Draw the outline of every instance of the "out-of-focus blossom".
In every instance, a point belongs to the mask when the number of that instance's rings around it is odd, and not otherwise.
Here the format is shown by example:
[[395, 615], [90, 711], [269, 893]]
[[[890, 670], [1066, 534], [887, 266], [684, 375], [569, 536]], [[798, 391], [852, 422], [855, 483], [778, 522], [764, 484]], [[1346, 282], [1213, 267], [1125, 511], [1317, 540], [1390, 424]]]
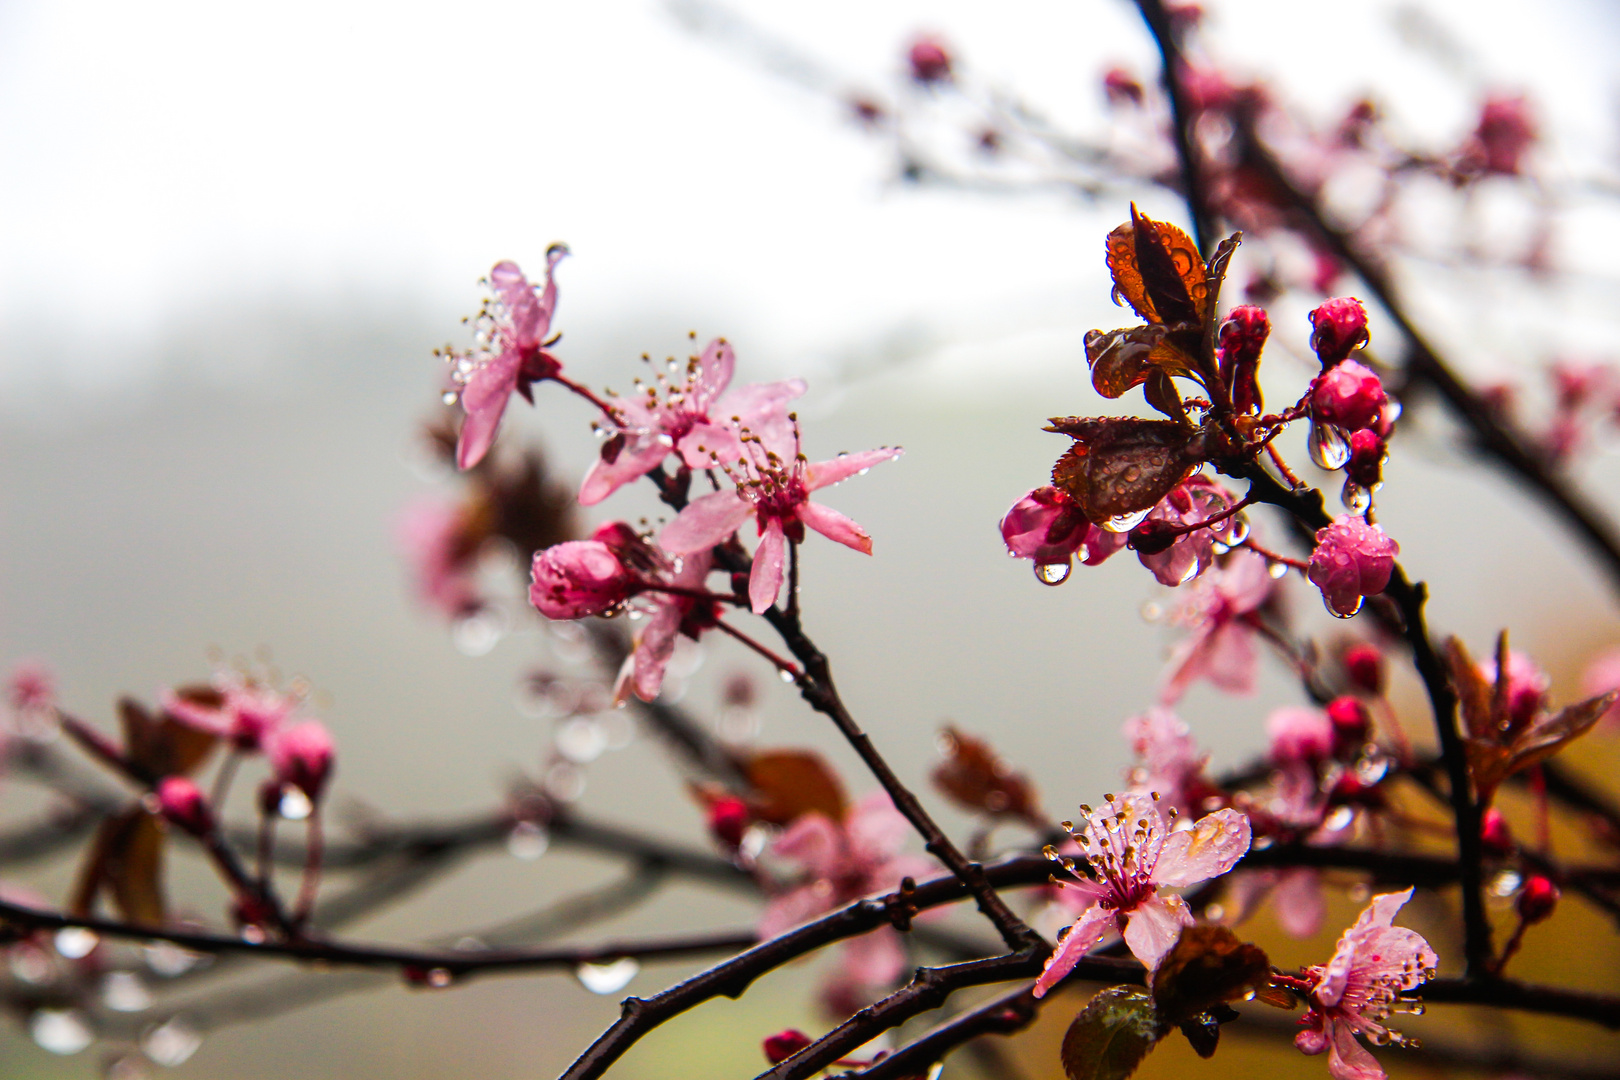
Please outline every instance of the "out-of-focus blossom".
[[252, 752], [262, 749], [275, 732], [292, 721], [303, 700], [297, 694], [286, 694], [238, 675], [223, 675], [212, 686], [190, 687], [162, 691], [159, 701], [165, 712], [181, 722], [229, 740], [240, 752]]
[[[1529, 655], [1517, 650], [1510, 650], [1507, 655], [1505, 685], [1499, 692], [1504, 696], [1507, 722], [1514, 729], [1526, 726], [1545, 708], [1551, 684], [1550, 676]], [[1498, 682], [1497, 660], [1493, 657], [1480, 662], [1479, 668], [1480, 676], [1494, 687]]]
[[1370, 730], [1372, 717], [1366, 705], [1353, 696], [1345, 695], [1334, 699], [1326, 706], [1325, 713], [1331, 727], [1334, 755], [1343, 758], [1350, 758], [1366, 744]]
[[[652, 588], [645, 595], [651, 602], [651, 609], [635, 634], [632, 651], [628, 661], [630, 668], [628, 685], [643, 702], [655, 701], [662, 686], [666, 669], [682, 633], [695, 640], [701, 631], [715, 625], [718, 615], [715, 602]], [[712, 564], [712, 551], [705, 550], [683, 557], [678, 572], [666, 576], [667, 584], [691, 592], [702, 592]]]
[[214, 816], [207, 798], [197, 784], [188, 778], [180, 776], [171, 776], [163, 779], [159, 784], [156, 792], [161, 813], [167, 820], [194, 835], [201, 836], [211, 832], [214, 826]]
[[1505, 858], [1513, 852], [1515, 845], [1511, 830], [1505, 817], [1495, 806], [1485, 810], [1481, 817], [1481, 841], [1486, 855]]
[[1329, 1071], [1338, 1080], [1383, 1080], [1384, 1071], [1356, 1038], [1359, 1033], [1378, 1041], [1400, 1041], [1400, 1036], [1383, 1026], [1400, 993], [1414, 989], [1432, 976], [1439, 959], [1425, 939], [1414, 931], [1392, 925], [1395, 915], [1412, 894], [1411, 888], [1402, 892], [1375, 896], [1354, 925], [1342, 935], [1330, 963], [1306, 969], [1310, 1007], [1301, 1022], [1305, 1029], [1296, 1036], [1296, 1046], [1305, 1054], [1329, 1053]]
[[465, 416], [457, 446], [457, 464], [460, 469], [472, 468], [484, 457], [492, 445], [511, 395], [517, 392], [532, 402], [532, 384], [560, 374], [561, 362], [545, 349], [558, 296], [553, 274], [557, 262], [568, 253], [566, 246], [558, 244], [548, 250], [544, 286], [532, 285], [515, 262], [503, 261], [492, 267], [489, 280], [494, 295], [477, 317], [479, 347], [471, 353], [451, 353], [452, 373]]
[[56, 702], [56, 691], [54, 674], [48, 666], [38, 661], [24, 661], [15, 665], [10, 675], [7, 686], [8, 700], [11, 709], [19, 713], [37, 713], [52, 709]]
[[1203, 677], [1227, 692], [1246, 694], [1253, 691], [1258, 659], [1255, 641], [1257, 612], [1267, 601], [1275, 585], [1264, 558], [1246, 549], [1234, 550], [1221, 564], [1201, 575], [1188, 587], [1188, 594], [1170, 613], [1171, 621], [1188, 629], [1188, 635], [1173, 647], [1159, 701], [1169, 705], [1180, 699], [1192, 682]]
[[811, 1037], [797, 1029], [786, 1029], [766, 1038], [763, 1042], [763, 1051], [767, 1060], [774, 1066], [813, 1043]]
[[1341, 658], [1345, 673], [1351, 684], [1358, 691], [1375, 696], [1383, 696], [1385, 681], [1385, 661], [1382, 653], [1377, 646], [1361, 641], [1346, 648]]
[[1109, 68], [1104, 76], [1103, 85], [1108, 104], [1117, 107], [1127, 104], [1140, 106], [1144, 99], [1144, 90], [1141, 84], [1131, 73], [1120, 67]]
[[[1382, 469], [1387, 453], [1387, 442], [1379, 432], [1370, 428], [1364, 428], [1353, 432], [1350, 438], [1350, 454], [1345, 466], [1347, 481], [1370, 491], [1382, 483]], [[1341, 368], [1355, 362], [1349, 361]]]
[[1195, 813], [1202, 808], [1205, 797], [1217, 791], [1204, 774], [1210, 756], [1200, 751], [1187, 724], [1168, 707], [1158, 706], [1125, 721], [1123, 733], [1131, 745], [1136, 761], [1126, 777], [1132, 792], [1147, 795], [1158, 794], [1166, 805], [1182, 814]]
[[624, 484], [645, 475], [675, 452], [689, 468], [703, 469], [716, 461], [731, 462], [742, 456], [739, 428], [760, 432], [786, 425], [786, 403], [803, 394], [806, 383], [797, 379], [747, 386], [727, 392], [735, 367], [735, 350], [723, 339], [716, 339], [686, 365], [684, 382], [674, 383], [660, 373], [656, 385], [645, 385], [628, 397], [609, 400], [610, 417], [601, 422], [609, 436], [599, 457], [585, 477], [578, 498], [582, 505], [595, 505]]
[[[1596, 696], [1620, 689], [1620, 646], [1602, 652], [1589, 663], [1583, 674], [1582, 681], [1583, 693], [1587, 696]], [[1611, 730], [1620, 729], [1620, 702], [1606, 713], [1601, 722], [1605, 728]]]
[[640, 581], [605, 542], [593, 540], [567, 541], [536, 553], [532, 565], [531, 603], [549, 619], [570, 620], [607, 613], [619, 607], [635, 592]]
[[1522, 173], [1526, 156], [1539, 135], [1529, 102], [1525, 97], [1493, 94], [1484, 101], [1476, 130], [1463, 151], [1461, 169], [1466, 172], [1482, 172], [1489, 175], [1517, 176]]
[[1072, 832], [1097, 878], [1062, 882], [1088, 903], [1048, 961], [1033, 990], [1039, 998], [1070, 973], [1081, 958], [1111, 930], [1119, 930], [1134, 955], [1152, 972], [1177, 940], [1182, 929], [1195, 921], [1185, 902], [1178, 895], [1160, 895], [1159, 889], [1189, 886], [1226, 873], [1250, 847], [1249, 819], [1238, 810], [1224, 809], [1200, 818], [1190, 829], [1172, 831], [1175, 810], [1167, 821], [1152, 796], [1128, 794], [1108, 799], [1103, 808], [1081, 807], [1087, 818]]
[[1242, 922], [1266, 901], [1270, 901], [1270, 909], [1278, 924], [1289, 936], [1301, 939], [1311, 938], [1319, 931], [1325, 918], [1327, 905], [1319, 871], [1312, 867], [1293, 867], [1284, 869], [1237, 870], [1233, 873], [1224, 900], [1227, 922], [1231, 924]]
[[1305, 706], [1283, 706], [1272, 711], [1267, 718], [1267, 731], [1269, 742], [1268, 756], [1272, 763], [1279, 765], [1303, 763], [1313, 765], [1329, 758], [1333, 753], [1335, 738], [1334, 726], [1323, 710]]
[[476, 559], [485, 534], [479, 523], [469, 520], [468, 506], [433, 497], [424, 497], [409, 504], [401, 516], [397, 533], [400, 545], [412, 569], [419, 596], [430, 607], [451, 618], [464, 617], [482, 606], [475, 582]]
[[871, 538], [855, 521], [808, 498], [811, 493], [870, 469], [874, 465], [901, 455], [900, 448], [881, 448], [810, 464], [801, 452], [797, 419], [790, 416], [791, 424], [784, 438], [781, 432], [741, 432], [745, 452], [736, 463], [718, 462], [736, 486], [695, 499], [663, 529], [658, 540], [664, 550], [675, 555], [691, 555], [724, 542], [751, 517], [756, 520], [760, 537], [753, 559], [749, 585], [750, 604], [754, 613], [762, 613], [775, 603], [784, 575], [787, 542], [801, 542], [807, 527], [865, 554], [872, 553]]
[[1246, 528], [1235, 514], [1205, 528], [1195, 528], [1175, 536], [1165, 547], [1158, 542], [1143, 543], [1138, 537], [1160, 533], [1166, 540], [1173, 531], [1196, 526], [1230, 509], [1239, 500], [1220, 484], [1200, 472], [1181, 482], [1153, 507], [1146, 519], [1130, 532], [1131, 542], [1137, 549], [1140, 562], [1153, 572], [1160, 584], [1178, 586], [1201, 574], [1212, 562], [1216, 542], [1229, 542], [1240, 531], [1246, 535]]
[[1364, 518], [1354, 515], [1341, 515], [1329, 526], [1316, 532], [1316, 544], [1309, 561], [1307, 576], [1321, 591], [1329, 610], [1338, 616], [1347, 618], [1359, 612], [1365, 597], [1379, 594], [1386, 588], [1392, 575], [1399, 546], [1380, 526], [1368, 524]]
[[1311, 344], [1325, 370], [1346, 360], [1351, 353], [1368, 342], [1367, 315], [1364, 307], [1358, 299], [1350, 297], [1329, 299], [1311, 312], [1309, 316], [1313, 329]]
[[1561, 897], [1561, 891], [1555, 883], [1544, 875], [1535, 874], [1526, 880], [1515, 900], [1516, 913], [1525, 924], [1534, 924], [1543, 921], [1552, 915]]
[[1388, 397], [1377, 374], [1357, 361], [1346, 359], [1327, 370], [1319, 377], [1312, 392], [1311, 409], [1313, 422], [1331, 424], [1349, 432], [1371, 427], [1380, 417]]
[[945, 43], [937, 36], [924, 34], [915, 38], [908, 51], [908, 60], [912, 78], [923, 84], [935, 84], [949, 81], [952, 77], [952, 57]]
[[333, 770], [334, 744], [330, 734], [321, 722], [308, 720], [277, 730], [267, 743], [266, 753], [276, 777], [282, 784], [297, 788], [314, 804], [318, 804]]

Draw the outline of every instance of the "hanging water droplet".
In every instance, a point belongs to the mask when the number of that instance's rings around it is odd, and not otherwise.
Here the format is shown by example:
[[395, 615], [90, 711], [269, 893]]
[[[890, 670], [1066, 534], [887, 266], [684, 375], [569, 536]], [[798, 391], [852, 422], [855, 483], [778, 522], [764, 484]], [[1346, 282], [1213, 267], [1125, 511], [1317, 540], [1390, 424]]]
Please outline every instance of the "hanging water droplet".
[[313, 813], [314, 807], [307, 794], [299, 787], [290, 784], [283, 786], [283, 791], [277, 807], [278, 814], [284, 819], [291, 821], [301, 821], [306, 819]]
[[90, 954], [99, 943], [99, 937], [95, 932], [79, 927], [69, 927], [58, 931], [54, 938], [54, 946], [59, 955], [68, 959], [80, 959]]
[[1147, 623], [1154, 623], [1163, 618], [1165, 613], [1163, 605], [1155, 601], [1148, 601], [1141, 604], [1141, 616]]
[[1342, 610], [1336, 606], [1324, 596], [1324, 602], [1327, 608], [1336, 618], [1347, 619], [1354, 617], [1360, 610], [1364, 601], [1364, 597], [1356, 597], [1353, 607], [1349, 610]]
[[1240, 513], [1227, 520], [1226, 531], [1222, 541], [1229, 547], [1241, 546], [1248, 538], [1252, 529], [1245, 513]]
[[1043, 585], [1054, 586], [1061, 585], [1070, 575], [1072, 563], [1068, 561], [1057, 563], [1036, 563], [1034, 567], [1035, 576]]
[[8, 968], [16, 979], [29, 984], [41, 984], [50, 980], [56, 972], [53, 961], [46, 951], [28, 942], [21, 942], [7, 949]]
[[933, 1063], [928, 1070], [925, 1076], [925, 1080], [939, 1080], [943, 1072], [945, 1062], [942, 1060]]
[[1353, 481], [1347, 479], [1341, 490], [1341, 503], [1349, 511], [1356, 514], [1364, 514], [1372, 503], [1371, 493], [1368, 489], [1357, 484]]
[[93, 1034], [84, 1017], [79, 1011], [71, 1009], [38, 1009], [32, 1013], [29, 1019], [29, 1033], [36, 1044], [49, 1052], [65, 1056], [75, 1054], [89, 1046], [93, 1039]]
[[143, 946], [144, 959], [148, 968], [157, 975], [170, 978], [183, 974], [208, 961], [207, 957], [166, 941], [152, 941]]
[[560, 801], [569, 802], [577, 800], [584, 792], [586, 784], [583, 772], [571, 763], [558, 762], [546, 771], [544, 782], [545, 792]]
[[1352, 807], [1342, 805], [1337, 807], [1324, 818], [1323, 828], [1329, 832], [1336, 832], [1348, 827], [1354, 819], [1354, 811]]
[[499, 618], [485, 609], [457, 620], [453, 625], [451, 635], [455, 648], [465, 656], [476, 657], [487, 655], [502, 638], [502, 629]]
[[542, 826], [532, 821], [518, 821], [508, 833], [506, 844], [508, 853], [519, 860], [534, 861], [544, 855], [549, 846], [549, 832]]
[[459, 398], [459, 394], [453, 390], [447, 390], [441, 396], [442, 403], [448, 406], [452, 406], [456, 404]]
[[599, 995], [613, 994], [624, 988], [639, 972], [639, 963], [634, 957], [624, 957], [619, 959], [603, 963], [584, 963], [577, 966], [574, 973], [581, 985], [589, 991]]
[[784, 668], [778, 670], [779, 677], [783, 683], [791, 685], [796, 682], [796, 676], [793, 671]]
[[164, 1023], [148, 1029], [141, 1038], [141, 1049], [154, 1063], [167, 1067], [179, 1066], [193, 1056], [202, 1043], [202, 1035], [181, 1017], [176, 1016]]
[[1280, 562], [1273, 562], [1268, 565], [1267, 571], [1270, 577], [1274, 579], [1280, 579], [1286, 576], [1290, 568], [1288, 565]]
[[151, 1007], [153, 997], [144, 982], [136, 973], [128, 971], [115, 971], [107, 974], [102, 985], [102, 999], [107, 1008], [120, 1012], [139, 1012]]
[[600, 725], [595, 720], [585, 717], [576, 717], [562, 724], [557, 730], [554, 741], [557, 751], [568, 760], [580, 764], [588, 763], [599, 758], [606, 748], [606, 737]]
[[1332, 471], [1343, 467], [1350, 458], [1350, 445], [1343, 431], [1335, 426], [1312, 421], [1308, 441], [1308, 450], [1313, 461], [1321, 468]]
[[1121, 533], [1130, 531], [1146, 519], [1152, 508], [1148, 507], [1133, 513], [1117, 515], [1100, 523], [1100, 527], [1111, 532]]
[[1490, 887], [1492, 894], [1500, 898], [1510, 897], [1519, 890], [1522, 884], [1522, 876], [1514, 870], [1503, 870], [1492, 879]]

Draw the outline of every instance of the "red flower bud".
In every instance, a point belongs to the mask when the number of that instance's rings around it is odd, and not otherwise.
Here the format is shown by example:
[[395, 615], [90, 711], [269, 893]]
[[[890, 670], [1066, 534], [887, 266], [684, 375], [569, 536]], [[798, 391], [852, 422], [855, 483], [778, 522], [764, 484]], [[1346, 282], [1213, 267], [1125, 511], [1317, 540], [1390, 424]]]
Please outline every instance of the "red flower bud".
[[1350, 456], [1345, 467], [1347, 479], [1361, 487], [1370, 489], [1381, 483], [1382, 465], [1387, 454], [1387, 445], [1383, 437], [1376, 431], [1370, 428], [1354, 431], [1350, 439]]
[[1380, 418], [1388, 397], [1377, 374], [1356, 361], [1343, 360], [1324, 372], [1312, 393], [1310, 405], [1313, 420], [1353, 432], [1374, 426]]
[[277, 732], [268, 746], [267, 754], [277, 779], [283, 784], [297, 787], [314, 803], [318, 804], [333, 767], [334, 748], [331, 736], [319, 721], [306, 721]]
[[1481, 839], [1483, 848], [1487, 854], [1498, 857], [1503, 857], [1511, 854], [1514, 844], [1511, 832], [1504, 816], [1496, 808], [1490, 808], [1483, 813], [1481, 827]]
[[708, 828], [714, 836], [729, 848], [735, 849], [740, 846], [744, 834], [753, 821], [753, 815], [746, 802], [739, 798], [727, 795], [716, 799], [708, 808]]
[[530, 602], [549, 618], [563, 620], [577, 619], [612, 611], [630, 597], [636, 580], [611, 547], [600, 540], [564, 542], [538, 552], [533, 559]]
[[1161, 553], [1170, 548], [1182, 533], [1176, 523], [1168, 520], [1150, 518], [1132, 529], [1128, 535], [1128, 547], [1142, 555], [1152, 555]]
[[1366, 311], [1358, 299], [1346, 297], [1329, 300], [1311, 312], [1309, 317], [1313, 327], [1311, 343], [1325, 369], [1344, 361], [1352, 351], [1366, 344], [1368, 339]]
[[1353, 753], [1366, 743], [1371, 722], [1371, 716], [1365, 705], [1358, 699], [1348, 696], [1341, 696], [1328, 704], [1326, 710], [1333, 728], [1335, 749], [1338, 754]]
[[1534, 875], [1526, 880], [1517, 898], [1516, 909], [1519, 916], [1527, 925], [1543, 921], [1553, 913], [1561, 896], [1561, 890], [1547, 877], [1540, 875]]
[[929, 84], [949, 81], [952, 76], [952, 59], [943, 42], [936, 37], [925, 35], [917, 38], [910, 48], [908, 55], [912, 76], [919, 83]]
[[810, 1045], [813, 1041], [808, 1035], [796, 1029], [786, 1029], [765, 1039], [763, 1045], [764, 1054], [772, 1065], [778, 1064], [800, 1050]]
[[157, 797], [163, 816], [171, 823], [196, 836], [203, 836], [214, 829], [214, 817], [206, 796], [194, 782], [184, 777], [170, 776], [162, 780], [157, 789]]
[[1342, 659], [1348, 678], [1355, 688], [1375, 696], [1383, 696], [1385, 682], [1385, 668], [1382, 654], [1376, 646], [1361, 642], [1346, 649]]
[[1256, 374], [1261, 353], [1270, 330], [1269, 319], [1264, 309], [1253, 305], [1243, 305], [1233, 309], [1220, 329], [1219, 348], [1219, 368], [1221, 377], [1228, 387], [1235, 407], [1240, 413], [1258, 412], [1263, 406]]

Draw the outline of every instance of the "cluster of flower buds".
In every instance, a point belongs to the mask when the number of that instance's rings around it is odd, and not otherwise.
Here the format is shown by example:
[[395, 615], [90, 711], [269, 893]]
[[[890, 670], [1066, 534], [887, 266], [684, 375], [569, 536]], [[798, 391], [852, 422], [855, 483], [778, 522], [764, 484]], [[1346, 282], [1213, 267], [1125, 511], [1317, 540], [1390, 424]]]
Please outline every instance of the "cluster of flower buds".
[[1360, 301], [1353, 298], [1340, 298], [1327, 301], [1310, 313], [1313, 330], [1311, 341], [1323, 368], [1313, 384], [1308, 403], [1311, 426], [1308, 444], [1311, 457], [1320, 467], [1330, 470], [1344, 469], [1347, 475], [1341, 497], [1347, 509], [1360, 513], [1371, 503], [1371, 493], [1382, 482], [1382, 468], [1395, 411], [1377, 373], [1349, 356], [1368, 342], [1367, 315]]

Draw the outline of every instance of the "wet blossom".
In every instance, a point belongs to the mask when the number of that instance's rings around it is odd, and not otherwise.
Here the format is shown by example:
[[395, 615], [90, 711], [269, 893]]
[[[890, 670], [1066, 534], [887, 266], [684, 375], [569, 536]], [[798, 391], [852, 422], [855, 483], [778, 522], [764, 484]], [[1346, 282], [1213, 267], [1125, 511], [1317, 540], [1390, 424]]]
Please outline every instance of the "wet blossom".
[[1317, 379], [1311, 398], [1311, 413], [1313, 422], [1331, 424], [1350, 433], [1371, 427], [1379, 420], [1388, 397], [1377, 374], [1357, 361], [1346, 359], [1327, 370]]
[[[651, 607], [635, 634], [631, 655], [627, 660], [628, 682], [619, 689], [620, 701], [629, 688], [644, 702], [655, 701], [661, 689], [665, 672], [681, 633], [695, 640], [702, 630], [714, 626], [718, 616], [715, 603], [688, 595], [651, 589], [645, 595]], [[705, 550], [683, 557], [679, 571], [663, 576], [669, 585], [690, 592], [702, 592], [712, 564], [712, 551]]]
[[1268, 717], [1266, 725], [1269, 742], [1268, 756], [1273, 763], [1280, 765], [1295, 763], [1313, 765], [1329, 758], [1333, 753], [1335, 742], [1335, 727], [1324, 710], [1305, 706], [1285, 706], [1273, 710]]
[[479, 348], [471, 353], [451, 355], [453, 377], [465, 416], [457, 447], [457, 466], [465, 470], [477, 464], [490, 449], [509, 400], [514, 391], [532, 402], [532, 383], [557, 376], [562, 364], [544, 348], [558, 297], [553, 272], [558, 261], [568, 253], [566, 246], [558, 244], [548, 250], [544, 285], [532, 285], [515, 262], [503, 261], [494, 266], [488, 278], [494, 295], [477, 318]]
[[1269, 317], [1263, 308], [1252, 305], [1242, 305], [1233, 309], [1221, 327], [1219, 338], [1219, 374], [1231, 392], [1233, 404], [1240, 413], [1258, 412], [1263, 406], [1257, 373], [1262, 350], [1270, 331]]
[[412, 502], [400, 517], [397, 533], [399, 543], [412, 570], [420, 598], [432, 608], [451, 618], [466, 616], [482, 606], [475, 582], [476, 558], [483, 538], [477, 524], [469, 520], [467, 508], [454, 502], [429, 497]]
[[1171, 709], [1159, 706], [1126, 721], [1122, 732], [1130, 743], [1137, 762], [1128, 772], [1127, 779], [1131, 791], [1140, 794], [1158, 793], [1165, 804], [1181, 813], [1195, 812], [1202, 807], [1205, 797], [1217, 791], [1204, 774], [1210, 755], [1201, 751], [1192, 737], [1190, 729]]
[[1387, 535], [1380, 526], [1368, 524], [1364, 518], [1354, 515], [1341, 515], [1329, 526], [1316, 532], [1316, 545], [1309, 561], [1307, 576], [1321, 591], [1329, 610], [1338, 616], [1348, 618], [1360, 610], [1364, 597], [1379, 594], [1386, 588], [1393, 572], [1395, 555], [1399, 552], [1399, 544]]
[[1328, 300], [1311, 312], [1309, 316], [1313, 329], [1311, 344], [1325, 370], [1347, 359], [1350, 353], [1366, 344], [1368, 339], [1366, 310], [1358, 299], [1345, 297]]
[[170, 822], [194, 835], [204, 835], [214, 828], [214, 817], [207, 798], [197, 784], [188, 778], [180, 776], [170, 776], [161, 780], [156, 792], [161, 813]]
[[1366, 705], [1353, 696], [1345, 695], [1330, 701], [1325, 710], [1327, 718], [1331, 725], [1335, 755], [1348, 758], [1365, 745], [1371, 728], [1372, 716]]
[[1377, 1042], [1401, 1040], [1399, 1035], [1382, 1026], [1402, 992], [1413, 990], [1432, 975], [1439, 959], [1426, 940], [1414, 931], [1393, 925], [1393, 918], [1413, 893], [1409, 890], [1375, 896], [1354, 925], [1342, 935], [1328, 965], [1311, 967], [1304, 973], [1310, 1007], [1301, 1022], [1305, 1028], [1295, 1037], [1296, 1046], [1306, 1054], [1329, 1053], [1329, 1072], [1338, 1080], [1381, 1080], [1386, 1074], [1356, 1038], [1359, 1033]]
[[1251, 836], [1248, 816], [1231, 808], [1201, 817], [1190, 829], [1172, 831], [1176, 811], [1165, 816], [1152, 796], [1129, 794], [1108, 798], [1104, 808], [1081, 807], [1087, 818], [1071, 831], [1097, 879], [1086, 877], [1076, 867], [1077, 881], [1064, 881], [1064, 887], [1076, 892], [1087, 905], [1049, 960], [1033, 991], [1039, 998], [1071, 972], [1080, 959], [1110, 931], [1119, 930], [1136, 958], [1152, 971], [1175, 943], [1183, 927], [1193, 924], [1192, 912], [1178, 895], [1160, 895], [1159, 889], [1192, 885], [1228, 872], [1249, 848]]
[[1222, 563], [1196, 578], [1170, 615], [1171, 621], [1187, 628], [1189, 632], [1172, 650], [1159, 700], [1166, 705], [1176, 702], [1193, 682], [1203, 677], [1229, 693], [1252, 693], [1259, 658], [1254, 639], [1260, 608], [1268, 601], [1275, 585], [1264, 558], [1246, 549], [1233, 551]]
[[609, 545], [598, 539], [567, 541], [536, 553], [532, 568], [531, 603], [550, 619], [569, 620], [608, 613], [622, 605], [637, 589], [640, 581]]
[[701, 355], [688, 358], [683, 382], [674, 382], [660, 373], [654, 385], [641, 385], [632, 396], [609, 399], [609, 416], [598, 425], [609, 436], [600, 456], [585, 477], [578, 499], [582, 505], [595, 505], [624, 484], [645, 475], [675, 452], [689, 468], [709, 468], [716, 458], [727, 463], [743, 456], [739, 427], [762, 433], [774, 425], [786, 426], [786, 403], [804, 393], [805, 383], [797, 379], [742, 387], [728, 392], [735, 365], [735, 350], [722, 338], [710, 342]]
[[933, 84], [949, 81], [952, 76], [952, 58], [944, 42], [934, 35], [921, 35], [914, 40], [908, 52], [908, 60], [913, 80], [923, 84]]
[[1492, 95], [1484, 102], [1476, 130], [1464, 151], [1464, 168], [1497, 175], [1518, 175], [1522, 172], [1525, 156], [1536, 140], [1538, 132], [1529, 103], [1523, 96]]
[[281, 784], [297, 788], [307, 796], [311, 803], [318, 804], [332, 772], [334, 757], [334, 745], [329, 732], [321, 722], [308, 720], [280, 729], [267, 741], [266, 752], [277, 779]]
[[[1345, 466], [1347, 482], [1369, 490], [1378, 487], [1382, 481], [1382, 469], [1387, 453], [1387, 441], [1378, 431], [1371, 428], [1363, 428], [1352, 433], [1349, 442], [1350, 454]], [[1354, 362], [1346, 362], [1345, 367]]]
[[1079, 554], [1086, 565], [1097, 565], [1125, 545], [1126, 537], [1122, 534], [1101, 529], [1089, 521], [1077, 503], [1067, 492], [1052, 485], [1031, 490], [1014, 505], [1000, 523], [1003, 539], [1011, 555], [1032, 560], [1038, 565], [1068, 565], [1074, 555]]
[[160, 695], [160, 702], [165, 712], [180, 722], [229, 740], [238, 751], [249, 752], [260, 750], [274, 733], [292, 721], [302, 701], [298, 694], [285, 694], [250, 679], [232, 674], [221, 676], [210, 686], [183, 687], [177, 690], [165, 690]]
[[773, 1066], [812, 1044], [813, 1039], [799, 1029], [786, 1029], [764, 1039], [762, 1048], [766, 1058]]
[[865, 554], [872, 553], [871, 537], [856, 523], [840, 513], [808, 499], [811, 493], [863, 472], [878, 463], [901, 455], [900, 448], [881, 448], [810, 464], [801, 452], [797, 420], [790, 416], [791, 423], [786, 432], [743, 433], [744, 453], [735, 463], [716, 461], [736, 486], [697, 498], [663, 529], [658, 540], [664, 550], [675, 555], [691, 555], [722, 543], [749, 519], [755, 518], [760, 538], [753, 558], [749, 584], [750, 605], [754, 613], [762, 613], [774, 604], [783, 582], [787, 543], [803, 541], [806, 525], [825, 536]]
[[1178, 586], [1201, 574], [1212, 562], [1216, 542], [1231, 543], [1247, 534], [1247, 527], [1236, 514], [1206, 528], [1197, 528], [1175, 535], [1173, 531], [1199, 525], [1229, 509], [1239, 501], [1223, 486], [1200, 472], [1181, 482], [1153, 507], [1146, 519], [1131, 532], [1131, 545], [1137, 549], [1140, 562], [1152, 572], [1160, 583], [1169, 586]]

